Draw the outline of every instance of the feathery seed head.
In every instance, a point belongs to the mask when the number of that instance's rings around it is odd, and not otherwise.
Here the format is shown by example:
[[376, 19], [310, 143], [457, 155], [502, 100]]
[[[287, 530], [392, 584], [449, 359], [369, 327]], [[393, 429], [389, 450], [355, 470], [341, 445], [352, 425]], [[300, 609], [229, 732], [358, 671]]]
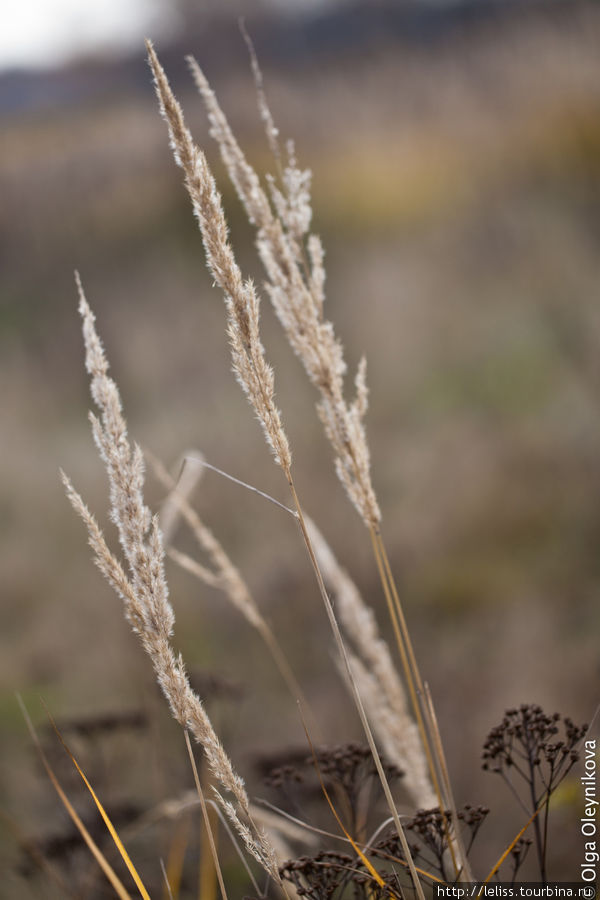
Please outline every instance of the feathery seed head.
[[[162, 113], [167, 123], [176, 160], [185, 172], [185, 182], [202, 235], [208, 266], [217, 284], [223, 291], [227, 313], [227, 330], [230, 341], [234, 373], [247, 396], [260, 422], [277, 464], [288, 474], [291, 467], [291, 452], [274, 399], [274, 376], [265, 359], [264, 350], [259, 337], [259, 303], [258, 296], [251, 281], [244, 281], [227, 238], [227, 227], [220, 196], [203, 153], [196, 147], [184, 122], [183, 115], [153, 49], [150, 45], [148, 50]], [[198, 66], [192, 59], [190, 63], [198, 84], [208, 97], [212, 94]], [[249, 195], [260, 198], [256, 185], [250, 185]], [[212, 128], [226, 128], [216, 115]], [[247, 177], [248, 173], [242, 168], [241, 177]]]
[[[86, 354], [86, 366], [92, 380], [92, 396], [100, 411], [100, 417], [90, 414], [94, 436], [107, 470], [110, 485], [111, 517], [117, 527], [121, 546], [128, 568], [128, 574], [109, 549], [95, 520], [66, 476], [62, 476], [69, 500], [86, 525], [96, 564], [123, 601], [126, 616], [150, 658], [158, 682], [176, 720], [193, 735], [204, 748], [210, 770], [215, 778], [234, 798], [242, 815], [248, 817], [249, 803], [243, 781], [235, 772], [213, 728], [200, 699], [191, 688], [181, 656], [175, 654], [170, 641], [174, 623], [174, 613], [169, 600], [164, 565], [164, 549], [157, 516], [152, 517], [143, 499], [144, 461], [140, 446], [130, 446], [117, 385], [108, 375], [108, 364], [95, 327], [95, 318], [85, 298], [80, 279], [76, 275], [79, 294]], [[278, 879], [274, 850], [263, 832], [246, 826], [236, 814], [242, 837], [248, 836], [247, 846], [266, 869]]]
[[[378, 527], [381, 515], [371, 480], [369, 452], [362, 416], [366, 410], [366, 386], [364, 369], [359, 373], [357, 405], [355, 411], [344, 399], [343, 378], [346, 370], [342, 346], [336, 338], [332, 324], [323, 320], [324, 286], [323, 250], [319, 239], [308, 233], [311, 218], [310, 171], [299, 170], [293, 145], [288, 143], [288, 164], [280, 174], [280, 186], [273, 177], [268, 180], [274, 211], [256, 173], [245, 157], [206, 78], [195, 61], [189, 60], [193, 76], [206, 107], [211, 127], [211, 134], [218, 144], [223, 162], [250, 221], [256, 228], [256, 247], [267, 276], [266, 290], [292, 348], [303, 364], [309, 378], [320, 394], [317, 408], [335, 455], [335, 471], [367, 527]], [[259, 93], [259, 109], [272, 139], [272, 118], [266, 102], [256, 59], [251, 56]]]

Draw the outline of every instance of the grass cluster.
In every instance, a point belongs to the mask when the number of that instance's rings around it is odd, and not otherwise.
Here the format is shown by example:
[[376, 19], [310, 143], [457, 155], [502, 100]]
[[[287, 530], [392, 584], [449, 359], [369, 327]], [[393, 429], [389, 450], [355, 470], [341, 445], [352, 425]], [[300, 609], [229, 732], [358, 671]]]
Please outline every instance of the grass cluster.
[[[498, 771], [511, 764], [502, 742], [517, 716], [528, 770], [529, 804], [522, 828], [508, 847], [498, 847], [498, 863], [486, 872], [472, 872], [471, 848], [488, 812], [481, 806], [456, 806], [432, 699], [419, 669], [383, 535], [381, 512], [371, 475], [369, 446], [364, 422], [369, 400], [364, 359], [356, 370], [352, 397], [349, 401], [344, 350], [326, 313], [324, 251], [319, 238], [311, 232], [310, 172], [299, 168], [292, 144], [283, 149], [266, 100], [256, 59], [252, 57], [260, 110], [276, 171], [263, 183], [246, 158], [198, 64], [190, 59], [190, 68], [205, 105], [222, 160], [256, 235], [256, 249], [265, 273], [264, 288], [292, 348], [316, 392], [318, 415], [331, 448], [337, 476], [363, 526], [388, 609], [390, 644], [381, 633], [372, 611], [306, 512], [295, 482], [292, 450], [275, 397], [275, 377], [261, 339], [260, 292], [242, 272], [231, 245], [221, 199], [205, 155], [195, 143], [152, 46], [149, 56], [161, 109], [201, 233], [208, 267], [223, 297], [234, 374], [249, 401], [289, 493], [280, 514], [292, 517], [314, 573], [315, 591], [325, 608], [340, 669], [362, 728], [365, 745], [320, 746], [318, 715], [311, 709], [290, 663], [233, 562], [188, 502], [189, 487], [205, 462], [190, 459], [175, 482], [157, 459], [149, 461], [169, 494], [160, 515], [152, 515], [144, 498], [145, 459], [140, 446], [131, 443], [117, 385], [108, 373], [108, 363], [82, 284], [78, 281], [88, 371], [97, 412], [91, 415], [93, 434], [109, 478], [111, 518], [118, 530], [121, 558], [111, 549], [91, 512], [65, 475], [68, 498], [85, 523], [97, 566], [123, 601], [126, 617], [143, 646], [175, 720], [182, 726], [191, 756], [190, 736], [203, 748], [204, 771], [195, 777], [206, 837], [202, 874], [204, 900], [218, 889], [228, 896], [215, 839], [215, 810], [241, 852], [255, 896], [399, 897], [409, 890], [420, 898], [433, 884], [496, 877], [515, 878], [527, 854], [531, 824], [541, 879], [547, 877], [549, 799], [574, 763], [586, 731], [565, 720], [565, 737], [555, 742], [561, 720], [531, 706], [507, 713], [507, 725], [489, 735], [484, 760], [501, 760]], [[252, 800], [174, 646], [174, 615], [165, 574], [165, 553], [204, 582], [223, 591], [248, 624], [258, 631], [299, 709], [307, 733], [306, 748], [290, 759], [271, 760], [265, 774], [281, 796], [269, 813]], [[171, 546], [176, 523], [181, 517], [189, 526], [203, 555], [203, 563]], [[299, 820], [288, 797], [298, 791], [315, 810], [310, 821]], [[166, 895], [180, 895], [174, 866], [164, 877]], [[536, 778], [542, 752], [552, 768], [550, 778]], [[117, 893], [127, 895], [122, 883], [108, 875]]]

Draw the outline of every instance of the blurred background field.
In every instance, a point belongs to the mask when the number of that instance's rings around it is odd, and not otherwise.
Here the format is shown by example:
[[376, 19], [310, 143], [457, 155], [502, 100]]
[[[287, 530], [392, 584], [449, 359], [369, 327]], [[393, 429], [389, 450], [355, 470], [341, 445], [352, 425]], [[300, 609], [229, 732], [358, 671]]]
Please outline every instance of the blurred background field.
[[[481, 744], [506, 707], [529, 701], [589, 722], [599, 696], [600, 359], [600, 9], [596, 3], [388, 4], [381, 2], [289, 10], [258, 7], [246, 11], [280, 134], [295, 139], [300, 162], [313, 170], [314, 226], [327, 247], [328, 310], [353, 368], [367, 354], [371, 395], [368, 429], [386, 536], [424, 675], [431, 684], [459, 803], [488, 804], [493, 814], [480, 838], [480, 868], [489, 867], [523, 822], [517, 806], [480, 767]], [[210, 462], [286, 502], [285, 488], [229, 370], [222, 301], [204, 268], [202, 246], [158, 112], [141, 44], [128, 54], [80, 59], [59, 70], [7, 71], [0, 76], [1, 292], [0, 324], [3, 452], [0, 510], [3, 619], [0, 659], [0, 719], [3, 735], [0, 804], [28, 838], [48, 839], [68, 829], [50, 786], [40, 775], [13, 693], [19, 690], [40, 723], [39, 694], [60, 721], [139, 710], [151, 724], [77, 747], [115, 803], [134, 802], [141, 813], [191, 784], [180, 736], [155, 693], [150, 672], [113, 596], [91, 564], [83, 530], [63, 496], [57, 469], [64, 468], [105, 526], [106, 485], [85, 418], [89, 403], [72, 272], [79, 269], [123, 397], [132, 437], [173, 466], [188, 448], [200, 448]], [[246, 577], [303, 682], [329, 741], [358, 738], [359, 728], [337, 672], [323, 611], [294, 526], [276, 508], [212, 474], [204, 477], [195, 502]], [[169, 565], [179, 648], [204, 685], [226, 745], [254, 794], [264, 792], [253, 768], [260, 754], [303, 743], [302, 725], [258, 640], [219, 596]], [[255, 104], [253, 84], [233, 5], [195, 15], [182, 3], [174, 27], [152, 36], [199, 143], [215, 167], [242, 268], [261, 282], [249, 228], [222, 170], [182, 58], [191, 51], [203, 66], [249, 156], [263, 170], [271, 167]], [[337, 483], [305, 379], [265, 302], [263, 331], [305, 506], [387, 625], [368, 540]], [[557, 799], [551, 877], [575, 880], [582, 852], [576, 776]], [[54, 896], [43, 875], [23, 875], [18, 841], [5, 825], [1, 897]], [[148, 877], [159, 881], [154, 832], [146, 832]], [[162, 491], [149, 475], [149, 499], [158, 506]], [[167, 847], [168, 826], [157, 837]]]

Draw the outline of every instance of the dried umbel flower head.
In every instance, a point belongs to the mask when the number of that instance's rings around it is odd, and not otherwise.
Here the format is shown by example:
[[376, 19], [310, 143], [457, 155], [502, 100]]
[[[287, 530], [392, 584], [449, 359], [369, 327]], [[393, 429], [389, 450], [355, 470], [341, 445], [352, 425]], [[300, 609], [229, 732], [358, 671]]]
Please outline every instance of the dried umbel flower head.
[[324, 900], [331, 897], [343, 884], [347, 883], [355, 871], [353, 858], [347, 854], [333, 851], [321, 851], [313, 857], [305, 856], [286, 862], [280, 871], [282, 879], [293, 884], [298, 895], [313, 900]]
[[500, 724], [491, 730], [484, 744], [483, 753], [483, 768], [501, 774], [512, 771], [529, 781], [537, 771], [544, 791], [553, 791], [579, 758], [577, 747], [587, 731], [587, 725], [577, 726], [567, 717], [562, 717], [558, 712], [548, 716], [539, 705], [523, 704], [518, 708], [507, 710]]
[[[451, 810], [446, 810], [443, 815], [438, 806], [430, 809], [420, 809], [406, 823], [406, 829], [415, 839], [410, 845], [412, 856], [419, 867], [436, 874], [445, 880], [452, 881], [455, 876], [449, 852], [449, 841], [454, 839], [456, 831]], [[469, 854], [477, 835], [489, 812], [488, 807], [465, 805], [462, 810], [458, 810], [456, 818], [465, 840], [465, 852]], [[404, 860], [403, 850], [395, 834], [389, 833], [372, 845], [372, 852], [375, 858], [386, 860]]]
[[[343, 799], [345, 811], [349, 814], [351, 832], [356, 833], [360, 824], [363, 829], [367, 819], [371, 819], [370, 811], [375, 811], [381, 795], [378, 789], [378, 774], [370, 748], [366, 745], [355, 742], [349, 742], [344, 744], [314, 748], [314, 755], [307, 755], [305, 748], [292, 749], [278, 755], [256, 760], [262, 772], [265, 783], [273, 787], [284, 789], [284, 795], [289, 795], [291, 789], [302, 786], [293, 792], [294, 800], [301, 798], [303, 802], [312, 797], [323, 807], [323, 784], [339, 798]], [[381, 762], [390, 785], [404, 777], [404, 773], [381, 755]]]
[[[546, 867], [548, 844], [548, 824], [551, 796], [579, 758], [578, 745], [587, 732], [588, 725], [577, 726], [568, 718], [556, 713], [548, 716], [538, 704], [523, 704], [519, 707], [507, 710], [500, 724], [491, 730], [484, 744], [483, 753], [483, 767], [500, 775], [533, 818], [533, 826], [540, 877], [544, 882], [547, 878]], [[513, 775], [518, 776], [524, 788], [522, 800], [518, 796]]]
[[404, 896], [397, 872], [385, 873], [376, 881], [359, 858], [337, 851], [321, 851], [313, 856], [304, 856], [286, 862], [280, 871], [282, 879], [293, 884], [298, 895], [313, 900], [329, 900], [335, 896], [339, 900], [392, 900]]
[[510, 856], [510, 861], [512, 865], [512, 875], [511, 879], [513, 881], [518, 871], [524, 863], [530, 849], [533, 843], [533, 840], [529, 838], [520, 838], [511, 849]]
[[[341, 786], [350, 797], [355, 794], [361, 789], [364, 779], [377, 775], [370, 750], [367, 746], [353, 742], [329, 748], [323, 748], [315, 751], [316, 760], [322, 774]], [[382, 759], [388, 780], [392, 781], [402, 777], [403, 773], [393, 763], [389, 763]]]

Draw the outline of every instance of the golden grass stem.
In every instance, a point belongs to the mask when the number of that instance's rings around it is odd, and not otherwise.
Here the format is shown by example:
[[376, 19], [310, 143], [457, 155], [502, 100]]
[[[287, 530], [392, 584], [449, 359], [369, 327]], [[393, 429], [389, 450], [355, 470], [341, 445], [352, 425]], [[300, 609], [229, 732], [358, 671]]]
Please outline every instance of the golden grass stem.
[[208, 799], [207, 805], [216, 815], [219, 821], [227, 834], [256, 893], [260, 895], [261, 891], [254, 875], [230, 825], [220, 806], [215, 801]]
[[173, 835], [170, 841], [165, 872], [165, 882], [163, 894], [164, 900], [178, 900], [181, 886], [186, 851], [189, 841], [191, 826], [190, 810], [186, 810], [175, 827]]
[[539, 806], [534, 812], [522, 828], [514, 838], [492, 868], [487, 876], [482, 883], [481, 888], [476, 897], [480, 897], [484, 891], [484, 885], [488, 883], [497, 872], [514, 847], [532, 823], [537, 817], [543, 808], [543, 806]]
[[[427, 701], [424, 685], [420, 673], [396, 584], [380, 529], [371, 527], [371, 537], [378, 570], [388, 605], [411, 697], [440, 810], [456, 877], [470, 869], [466, 855], [452, 835], [445, 811], [448, 806], [453, 813], [455, 825], [455, 835], [458, 832], [455, 803], [452, 792], [436, 720], [433, 713], [433, 703]], [[460, 865], [457, 857], [457, 849], [461, 857]], [[446, 769], [446, 779], [442, 776]], [[438, 740], [433, 736], [437, 733]]]
[[305, 727], [306, 735], [310, 748], [313, 759], [313, 763], [316, 771], [322, 792], [338, 824], [349, 842], [369, 872], [374, 881], [381, 887], [385, 887], [385, 883], [382, 878], [376, 870], [347, 830], [344, 825], [330, 797], [325, 785], [318, 762], [314, 747], [308, 732]]
[[[212, 840], [218, 856], [219, 835], [218, 828], [219, 820], [214, 808], [206, 804], [209, 828], [203, 823], [200, 838], [200, 854], [198, 880], [198, 900], [215, 900], [217, 893], [217, 875], [211, 851], [207, 846]], [[210, 784], [208, 771], [205, 760], [202, 761], [201, 768], [201, 780], [204, 796]]]
[[[449, 841], [449, 846], [454, 862], [455, 858], [453, 843], [456, 843], [462, 866], [457, 874], [463, 881], [473, 881], [473, 876], [462, 838], [458, 826], [458, 818], [456, 805], [451, 785], [448, 769], [437, 718], [429, 685], [425, 681], [424, 688], [424, 700], [428, 714], [436, 756], [440, 766], [445, 792], [454, 825], [454, 841]], [[443, 823], [446, 823], [445, 814]]]
[[98, 864], [118, 896], [122, 900], [131, 900], [130, 896], [114, 870], [90, 834], [65, 793], [56, 776], [44, 752], [36, 733], [31, 720], [21, 697], [17, 693], [17, 698], [31, 738], [50, 780], [66, 810]]
[[[418, 683], [415, 677], [406, 645], [407, 633], [406, 624], [403, 619], [399, 620], [398, 614], [384, 563], [381, 547], [381, 542], [376, 531], [371, 527], [370, 532], [375, 560], [386, 601], [405, 675], [414, 713], [416, 718], [434, 789], [441, 809], [443, 809], [443, 803], [437, 771], [434, 762], [422, 712], [418, 697]], [[401, 629], [401, 620], [405, 626]]]
[[188, 730], [184, 728], [184, 733], [186, 745], [194, 777], [195, 784], [200, 802], [204, 824], [216, 875], [223, 900], [228, 900], [227, 894], [218, 857], [216, 846], [204, 795], [192, 748]]
[[109, 833], [129, 871], [142, 897], [146, 900], [151, 900], [132, 861], [124, 845], [104, 807], [79, 764], [64, 740], [53, 718], [44, 704], [43, 704], [51, 725], [63, 748], [68, 755], [91, 796], [106, 826]]
[[288, 469], [288, 481], [297, 513], [299, 526], [317, 581], [319, 589], [339, 652], [352, 690], [353, 697], [373, 758], [389, 809], [390, 809], [402, 848], [408, 863], [410, 873], [419, 900], [425, 900], [422, 887], [415, 867], [407, 840], [393, 798], [391, 791], [374, 739], [352, 670], [345, 646], [322, 576], [314, 551], [291, 474]]

